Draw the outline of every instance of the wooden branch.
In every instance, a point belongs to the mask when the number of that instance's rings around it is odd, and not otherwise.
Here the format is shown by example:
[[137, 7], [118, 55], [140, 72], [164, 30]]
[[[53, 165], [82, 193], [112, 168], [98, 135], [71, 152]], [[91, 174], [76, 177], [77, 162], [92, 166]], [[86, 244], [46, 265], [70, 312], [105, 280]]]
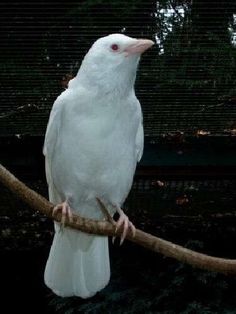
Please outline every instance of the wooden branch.
[[[127, 239], [152, 251], [160, 253], [168, 257], [174, 258], [181, 262], [187, 263], [195, 267], [212, 271], [214, 271], [226, 274], [236, 274], [236, 260], [227, 259], [214, 257], [199, 253], [154, 236], [137, 229], [135, 237], [133, 237], [131, 233], [128, 232]], [[52, 214], [53, 204], [37, 193], [29, 188], [0, 164], [0, 182], [9, 189], [17, 196], [31, 207], [36, 210], [57, 221], [61, 221], [61, 214], [59, 213], [54, 217]], [[111, 223], [107, 221], [98, 221], [84, 218], [77, 215], [73, 215], [73, 222], [66, 221], [65, 225], [74, 229], [77, 229], [86, 233], [109, 236], [120, 235], [119, 230], [115, 235], [115, 226]]]

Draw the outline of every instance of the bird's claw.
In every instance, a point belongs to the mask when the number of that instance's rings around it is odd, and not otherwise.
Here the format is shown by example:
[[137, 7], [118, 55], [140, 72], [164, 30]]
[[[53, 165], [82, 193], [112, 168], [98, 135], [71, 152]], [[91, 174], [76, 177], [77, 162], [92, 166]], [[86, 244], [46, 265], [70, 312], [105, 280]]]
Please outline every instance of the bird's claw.
[[59, 204], [54, 207], [53, 210], [52, 215], [54, 216], [57, 212], [61, 211], [61, 223], [63, 227], [65, 224], [66, 218], [68, 218], [70, 222], [73, 222], [73, 214], [69, 205], [67, 202], [67, 201], [64, 202]]
[[[104, 203], [99, 197], [96, 198], [100, 206], [100, 208], [107, 219], [114, 227], [115, 225], [115, 233], [117, 233], [118, 229], [120, 229], [122, 226], [123, 224], [123, 231], [121, 235], [120, 244], [121, 245], [122, 245], [129, 230], [130, 228], [133, 236], [134, 237], [135, 237], [136, 231], [136, 229], [132, 222], [129, 220], [128, 216], [124, 214], [123, 210], [118, 206], [117, 205], [113, 205], [113, 207], [115, 207], [120, 216], [117, 222], [115, 222], [110, 214], [107, 209]], [[116, 237], [117, 236], [113, 236], [112, 239], [112, 243], [114, 244]]]
[[[129, 230], [130, 229], [132, 233], [133, 237], [135, 237], [136, 231], [136, 229], [132, 222], [129, 220], [128, 216], [124, 214], [123, 210], [119, 209], [119, 212], [120, 216], [117, 222], [116, 221], [116, 226], [115, 233], [117, 233], [118, 229], [120, 229], [123, 224], [123, 230], [120, 241], [120, 245], [122, 245], [126, 237]], [[114, 244], [115, 238], [113, 236], [112, 241]]]

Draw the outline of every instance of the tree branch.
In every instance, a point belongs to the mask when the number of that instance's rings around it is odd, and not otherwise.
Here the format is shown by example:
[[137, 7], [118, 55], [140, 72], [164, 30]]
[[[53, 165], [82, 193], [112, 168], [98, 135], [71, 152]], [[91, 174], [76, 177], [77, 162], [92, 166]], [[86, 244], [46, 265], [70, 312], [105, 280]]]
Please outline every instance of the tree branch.
[[[128, 232], [127, 239], [152, 251], [160, 253], [168, 257], [174, 258], [181, 262], [187, 263], [195, 267], [212, 271], [214, 271], [226, 274], [236, 274], [236, 260], [227, 259], [214, 257], [199, 253], [154, 236], [137, 229], [136, 234], [134, 238], [131, 233]], [[57, 221], [60, 222], [61, 218], [61, 214], [59, 213], [52, 217], [52, 210], [54, 205], [37, 193], [29, 188], [0, 164], [0, 182], [9, 189], [17, 196], [35, 210], [39, 211], [48, 217]], [[66, 220], [65, 224], [66, 226], [88, 233], [93, 234], [111, 236], [120, 235], [119, 230], [115, 235], [115, 227], [111, 222], [105, 221], [98, 221], [84, 218], [77, 215], [73, 215], [73, 221]]]

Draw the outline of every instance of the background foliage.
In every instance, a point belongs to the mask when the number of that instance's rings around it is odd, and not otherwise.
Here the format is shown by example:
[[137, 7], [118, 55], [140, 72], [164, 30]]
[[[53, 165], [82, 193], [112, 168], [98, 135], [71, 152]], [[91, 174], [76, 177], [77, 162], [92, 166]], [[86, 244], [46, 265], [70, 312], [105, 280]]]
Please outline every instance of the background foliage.
[[[1, 89], [0, 106], [2, 110], [0, 135], [17, 133], [43, 135], [50, 108], [55, 98], [66, 86], [67, 82], [77, 71], [85, 53], [97, 38], [115, 32], [121, 32], [133, 37], [147, 37], [156, 40], [157, 45], [143, 57], [138, 75], [136, 90], [143, 107], [146, 135], [155, 137], [168, 132], [181, 131], [192, 134], [203, 129], [214, 134], [231, 133], [235, 131], [236, 77], [236, 50], [232, 40], [235, 28], [236, 5], [234, 1], [211, 1], [189, 0], [147, 1], [135, 0], [124, 2], [120, 1], [90, 0], [89, 1], [33, 2], [20, 4], [12, 1], [1, 4], [0, 37], [1, 45], [0, 74]], [[24, 118], [31, 127], [25, 129], [22, 122]], [[34, 111], [29, 120], [25, 112], [25, 107], [27, 113]], [[5, 127], [11, 123], [10, 129]], [[16, 109], [25, 105], [21, 110]]]

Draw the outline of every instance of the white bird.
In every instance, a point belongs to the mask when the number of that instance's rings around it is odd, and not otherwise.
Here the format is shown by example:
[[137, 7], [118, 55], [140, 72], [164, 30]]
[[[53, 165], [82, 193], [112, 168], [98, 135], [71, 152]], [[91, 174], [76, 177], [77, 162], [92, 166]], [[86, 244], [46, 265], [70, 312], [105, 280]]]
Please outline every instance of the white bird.
[[[136, 166], [142, 155], [143, 149], [143, 133], [142, 114], [140, 104], [135, 95], [134, 88], [135, 77], [140, 55], [154, 44], [152, 40], [142, 39], [136, 39], [120, 34], [112, 34], [97, 40], [86, 54], [76, 77], [70, 81], [68, 88], [56, 100], [51, 111], [46, 133], [44, 147], [46, 170], [50, 201], [57, 205], [53, 211], [62, 211], [62, 223], [67, 215], [70, 220], [72, 211], [84, 217], [100, 220], [104, 218], [96, 198], [100, 198], [112, 215], [117, 211], [120, 215], [116, 228], [123, 228], [122, 243], [129, 228], [135, 234], [135, 228], [121, 209], [122, 205], [130, 191]], [[85, 298], [91, 297], [108, 284], [110, 276], [110, 267], [108, 245], [108, 238], [104, 236], [90, 235], [66, 227], [60, 228], [60, 223], [55, 223], [55, 234], [46, 267], [44, 277], [46, 285], [56, 294], [63, 297], [78, 296]]]

